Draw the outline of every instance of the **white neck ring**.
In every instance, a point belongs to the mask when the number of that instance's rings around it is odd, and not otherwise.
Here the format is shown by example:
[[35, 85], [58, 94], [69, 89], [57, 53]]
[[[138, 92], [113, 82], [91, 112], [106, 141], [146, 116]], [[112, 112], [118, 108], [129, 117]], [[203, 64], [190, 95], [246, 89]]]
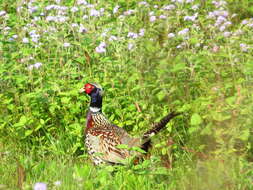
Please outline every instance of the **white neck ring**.
[[90, 107], [90, 111], [94, 113], [99, 112], [101, 109], [97, 107]]

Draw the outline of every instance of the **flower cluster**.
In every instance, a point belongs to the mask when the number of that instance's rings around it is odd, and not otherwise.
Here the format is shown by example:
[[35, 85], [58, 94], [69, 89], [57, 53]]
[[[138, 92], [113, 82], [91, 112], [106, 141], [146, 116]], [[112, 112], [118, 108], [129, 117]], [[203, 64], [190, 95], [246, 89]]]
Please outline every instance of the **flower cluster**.
[[28, 70], [30, 70], [31, 72], [31, 70], [40, 68], [43, 64], [40, 62], [38, 62], [34, 64], [28, 66]]
[[105, 42], [101, 42], [99, 45], [99, 46], [96, 47], [95, 50], [97, 53], [105, 53], [106, 51], [106, 46], [107, 46]]

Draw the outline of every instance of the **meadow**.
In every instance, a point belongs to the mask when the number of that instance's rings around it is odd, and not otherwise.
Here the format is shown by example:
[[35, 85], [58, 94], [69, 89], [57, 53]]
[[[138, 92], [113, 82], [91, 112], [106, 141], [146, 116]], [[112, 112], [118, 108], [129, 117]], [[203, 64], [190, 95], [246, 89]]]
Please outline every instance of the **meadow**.
[[[142, 1], [134, 0], [45, 0], [0, 0], [0, 190], [29, 189], [40, 190], [116, 189], [129, 190], [137, 189], [206, 190], [253, 190], [253, 41], [253, 1], [249, 0], [153, 0]], [[86, 114], [89, 104], [89, 97], [79, 94], [79, 90], [86, 82], [95, 82], [103, 86], [105, 92], [103, 111], [110, 121], [126, 130], [133, 136], [139, 136], [168, 113], [174, 110], [183, 113], [168, 124], [165, 129], [152, 139], [153, 147], [148, 157], [135, 166], [130, 159], [122, 166], [94, 166], [89, 159], [84, 145], [83, 132], [85, 128]]]

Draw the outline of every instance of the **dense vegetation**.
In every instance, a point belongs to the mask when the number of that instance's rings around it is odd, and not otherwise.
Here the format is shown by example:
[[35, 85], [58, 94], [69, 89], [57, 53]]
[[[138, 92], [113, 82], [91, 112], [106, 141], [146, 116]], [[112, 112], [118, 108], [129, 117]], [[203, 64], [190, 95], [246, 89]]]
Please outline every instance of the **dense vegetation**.
[[[253, 189], [253, 118], [253, 40], [253, 2], [249, 0], [212, 0], [187, 0], [147, 1], [127, 0], [112, 1], [58, 0], [53, 1], [23, 0], [0, 1], [0, 143], [0, 189], [39, 189], [47, 185], [48, 189], [222, 189]], [[112, 166], [94, 167], [88, 159], [83, 141], [83, 130], [85, 126], [85, 117], [89, 99], [84, 95], [79, 95], [79, 89], [87, 82], [97, 82], [103, 86], [105, 93], [103, 112], [112, 122], [124, 128], [133, 136], [139, 136], [167, 113], [176, 110], [184, 113], [168, 124], [166, 129], [152, 139], [154, 145], [149, 158], [136, 166], [130, 162], [124, 166]]]

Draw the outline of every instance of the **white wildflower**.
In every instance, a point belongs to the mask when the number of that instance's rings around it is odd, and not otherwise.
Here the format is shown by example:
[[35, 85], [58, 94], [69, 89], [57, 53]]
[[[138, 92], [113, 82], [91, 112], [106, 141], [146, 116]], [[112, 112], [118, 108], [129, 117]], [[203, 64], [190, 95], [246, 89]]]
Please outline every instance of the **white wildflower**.
[[138, 36], [139, 35], [140, 36], [144, 36], [145, 30], [146, 29], [140, 29], [139, 32]]
[[56, 181], [55, 180], [54, 185], [58, 187], [61, 186], [62, 182], [61, 184], [61, 181]]
[[168, 38], [174, 38], [175, 36], [175, 34], [173, 33], [169, 33], [168, 36]]
[[63, 47], [70, 47], [70, 43], [66, 42], [64, 44], [63, 42]]
[[0, 11], [0, 16], [2, 16], [6, 15], [6, 11]]
[[33, 188], [35, 190], [47, 190], [47, 184], [39, 182], [40, 183], [36, 183]]
[[69, 10], [72, 10], [70, 11], [74, 13], [78, 11], [78, 7], [74, 7], [76, 6], [73, 7]]
[[82, 19], [84, 20], [88, 19], [88, 15], [83, 15]]
[[95, 9], [91, 9], [90, 12], [90, 16], [99, 17], [100, 16], [100, 12]]
[[101, 42], [99, 45], [99, 46], [96, 47], [95, 50], [97, 53], [105, 53], [106, 51], [106, 46], [107, 46], [105, 42]]
[[22, 39], [22, 42], [25, 43], [29, 43], [29, 39], [25, 37], [25, 38]]
[[186, 36], [184, 35], [188, 34], [189, 30], [189, 28], [186, 28], [178, 32], [178, 35], [182, 36]]
[[121, 7], [117, 5], [113, 8], [113, 14], [117, 13], [119, 8]]
[[77, 3], [79, 5], [87, 5], [88, 4], [86, 0], [78, 0]]
[[156, 20], [156, 16], [151, 16], [149, 20], [151, 21], [149, 22], [155, 22]]
[[109, 41], [115, 41], [119, 39], [115, 36], [113, 35], [109, 37]]
[[132, 43], [128, 43], [128, 50], [132, 50], [134, 48], [134, 44]]

